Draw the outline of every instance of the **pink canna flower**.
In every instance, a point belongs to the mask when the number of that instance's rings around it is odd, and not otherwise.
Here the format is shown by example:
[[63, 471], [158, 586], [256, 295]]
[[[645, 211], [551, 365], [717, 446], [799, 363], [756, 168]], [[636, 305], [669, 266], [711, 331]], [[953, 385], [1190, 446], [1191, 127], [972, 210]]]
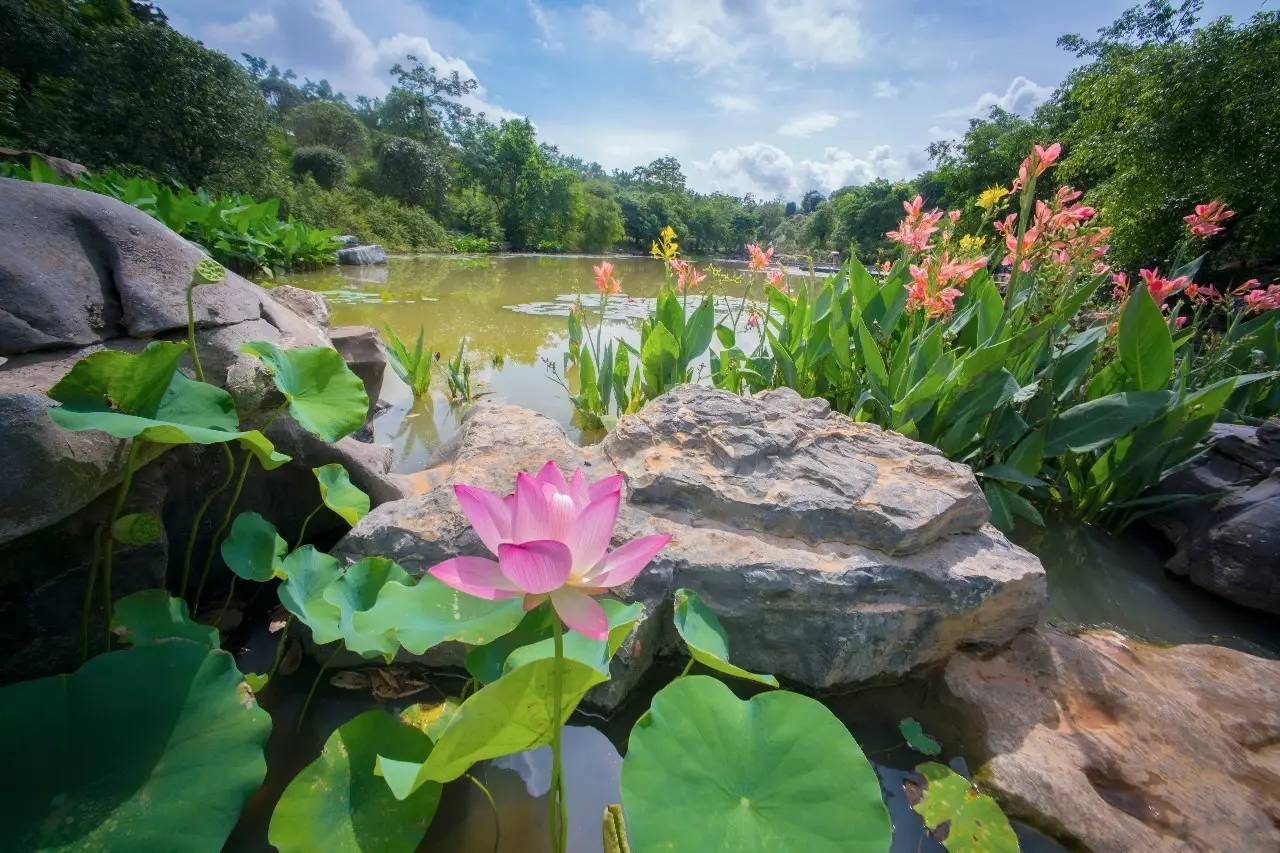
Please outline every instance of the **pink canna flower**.
[[521, 471], [517, 476], [515, 492], [504, 497], [474, 486], [456, 484], [454, 491], [462, 510], [485, 546], [498, 560], [464, 555], [444, 561], [428, 570], [433, 577], [469, 595], [490, 600], [523, 597], [526, 611], [549, 599], [560, 619], [571, 629], [598, 641], [607, 638], [608, 623], [603, 609], [593, 596], [634, 579], [671, 539], [666, 534], [641, 537], [608, 551], [621, 501], [622, 475], [618, 474], [589, 485], [581, 468], [567, 482], [555, 463], [548, 460], [535, 477]]
[[755, 329], [759, 327], [760, 323], [760, 316], [756, 311], [752, 310], [747, 314], [746, 327], [748, 329]]
[[615, 294], [621, 292], [621, 282], [614, 277], [614, 267], [612, 263], [605, 261], [593, 268], [596, 287], [601, 294]]
[[786, 275], [785, 271], [780, 268], [771, 271], [768, 275], [768, 283], [776, 288], [781, 289], [785, 281]]
[[1047, 147], [1035, 145], [1031, 154], [1027, 156], [1019, 167], [1018, 176], [1011, 187], [1015, 192], [1021, 189], [1031, 177], [1039, 177], [1060, 158], [1062, 148], [1060, 143], [1054, 143]]
[[1112, 298], [1118, 301], [1122, 301], [1128, 297], [1130, 286], [1127, 276], [1123, 271], [1112, 275], [1113, 288], [1111, 292]]
[[774, 253], [774, 249], [771, 245], [767, 250], [761, 248], [758, 243], [750, 243], [745, 246], [749, 256], [748, 268], [752, 271], [763, 271], [771, 262]]
[[1161, 304], [1171, 296], [1182, 290], [1191, 282], [1187, 276], [1181, 276], [1175, 279], [1168, 279], [1160, 276], [1158, 269], [1140, 269], [1140, 275], [1147, 287], [1148, 291], [1157, 304]]
[[1221, 224], [1235, 215], [1234, 211], [1227, 209], [1225, 203], [1219, 200], [1214, 200], [1208, 203], [1196, 205], [1193, 213], [1184, 217], [1189, 233], [1193, 236], [1203, 239], [1213, 236], [1225, 230]]

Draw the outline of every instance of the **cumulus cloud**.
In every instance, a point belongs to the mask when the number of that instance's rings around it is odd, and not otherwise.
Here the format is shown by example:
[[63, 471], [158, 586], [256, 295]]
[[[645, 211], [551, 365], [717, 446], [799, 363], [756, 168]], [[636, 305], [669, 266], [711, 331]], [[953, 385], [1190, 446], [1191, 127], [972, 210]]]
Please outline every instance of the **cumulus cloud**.
[[780, 135], [799, 137], [807, 137], [835, 127], [839, 122], [839, 118], [832, 113], [824, 111], [817, 111], [796, 116], [783, 123], [777, 130]]
[[756, 104], [750, 99], [743, 96], [726, 93], [719, 93], [711, 96], [709, 100], [715, 107], [724, 112], [735, 112], [748, 113], [756, 111]]
[[821, 158], [797, 160], [776, 146], [758, 142], [717, 151], [705, 162], [694, 163], [694, 167], [704, 175], [708, 183], [716, 189], [737, 194], [752, 193], [762, 197], [798, 198], [805, 191], [815, 188], [827, 194], [844, 186], [867, 183], [881, 177], [900, 177], [904, 165], [896, 159], [888, 145], [877, 146], [861, 157], [838, 147], [826, 147]]
[[1040, 85], [1023, 76], [1019, 75], [1014, 78], [1003, 95], [992, 92], [982, 93], [972, 105], [946, 111], [942, 115], [946, 117], [970, 117], [984, 115], [991, 107], [996, 106], [1013, 113], [1028, 114], [1049, 98], [1053, 91], [1052, 87]]
[[886, 80], [880, 80], [875, 83], [873, 94], [874, 97], [882, 99], [893, 99], [898, 97], [901, 93], [901, 88]]

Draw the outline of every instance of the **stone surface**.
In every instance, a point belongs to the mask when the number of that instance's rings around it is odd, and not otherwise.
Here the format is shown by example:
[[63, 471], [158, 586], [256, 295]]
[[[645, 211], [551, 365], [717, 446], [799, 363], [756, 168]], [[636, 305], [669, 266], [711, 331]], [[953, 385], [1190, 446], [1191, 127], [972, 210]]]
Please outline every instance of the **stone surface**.
[[374, 244], [340, 248], [337, 253], [337, 260], [340, 265], [351, 265], [355, 266], [364, 265], [385, 264], [387, 260], [387, 253], [381, 246]]
[[[645, 603], [648, 613], [615, 668], [615, 681], [591, 698], [600, 705], [617, 704], [657, 652], [676, 645], [670, 622], [671, 594], [680, 585], [696, 589], [723, 620], [737, 664], [819, 688], [894, 676], [945, 658], [961, 646], [1002, 643], [1036, 621], [1046, 600], [1045, 578], [1039, 562], [972, 513], [972, 526], [965, 530], [953, 508], [975, 484], [962, 466], [937, 467], [932, 449], [888, 434], [872, 435], [844, 417], [784, 394], [745, 398], [679, 389], [618, 424], [618, 440], [587, 448], [576, 447], [552, 420], [519, 407], [484, 403], [471, 407], [459, 432], [413, 480], [422, 494], [380, 505], [339, 543], [334, 553], [350, 561], [366, 555], [390, 556], [415, 573], [454, 555], [485, 553], [457, 507], [449, 483], [469, 483], [508, 492], [518, 470], [534, 471], [550, 458], [566, 470], [582, 466], [593, 481], [621, 469], [628, 481], [615, 542], [654, 532], [671, 533], [673, 542], [620, 596]], [[834, 498], [820, 492], [817, 455], [835, 474], [863, 463], [878, 472], [892, 469], [897, 485], [878, 479], [862, 494], [957, 494], [957, 501], [937, 500], [945, 525], [912, 514], [909, 529], [917, 536], [914, 552], [894, 555], [856, 541], [863, 531], [878, 543], [903, 515], [892, 509], [893, 523], [869, 521], [872, 508], [833, 486]], [[685, 456], [659, 438], [653, 412], [672, 412], [672, 423], [700, 430], [708, 447], [715, 436], [751, 436], [752, 446], [765, 447], [755, 461], [758, 478], [741, 466], [728, 473], [694, 448]], [[657, 492], [638, 459], [663, 459], [662, 476], [676, 484], [697, 483], [697, 488]], [[807, 500], [769, 487], [783, 470], [806, 476]], [[752, 494], [760, 509], [749, 524], [739, 524], [730, 509]], [[778, 419], [787, 441], [767, 442], [769, 420]], [[842, 526], [835, 508], [855, 506]], [[952, 530], [926, 542], [921, 531]], [[891, 468], [886, 448], [904, 455]], [[656, 442], [641, 454], [642, 435]]]
[[269, 296], [316, 326], [327, 327], [330, 322], [330, 314], [328, 306], [323, 296], [316, 292], [287, 285], [277, 285], [267, 291]]
[[1280, 849], [1280, 663], [1215, 646], [1155, 647], [1105, 630], [1072, 637], [1045, 628], [1020, 635], [1008, 648], [990, 657], [965, 652], [950, 659], [944, 677], [965, 721], [982, 731], [979, 747], [985, 755], [977, 780], [1000, 797], [1006, 811], [1076, 847], [1101, 853], [1151, 851], [1256, 851]]
[[1147, 522], [1171, 541], [1177, 550], [1166, 566], [1207, 590], [1243, 606], [1280, 614], [1280, 421], [1271, 420], [1256, 428], [1243, 425], [1215, 424], [1208, 439], [1209, 450], [1193, 465], [1172, 475], [1153, 490], [1156, 495], [1197, 495], [1205, 499], [1150, 516]]
[[330, 329], [329, 338], [334, 348], [342, 355], [348, 366], [364, 383], [370, 402], [371, 412], [381, 395], [383, 381], [387, 366], [387, 355], [382, 346], [378, 330], [369, 326], [341, 326]]

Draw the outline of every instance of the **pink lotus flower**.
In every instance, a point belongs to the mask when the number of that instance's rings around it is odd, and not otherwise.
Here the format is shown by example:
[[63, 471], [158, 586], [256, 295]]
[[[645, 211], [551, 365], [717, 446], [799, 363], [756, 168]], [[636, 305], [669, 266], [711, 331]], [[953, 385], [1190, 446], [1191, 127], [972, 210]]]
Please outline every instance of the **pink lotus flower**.
[[766, 250], [762, 249], [758, 243], [750, 243], [745, 246], [749, 256], [748, 268], [752, 271], [762, 271], [770, 264], [775, 249], [771, 246]]
[[522, 472], [517, 475], [515, 492], [504, 497], [474, 486], [456, 484], [454, 491], [462, 510], [486, 548], [498, 559], [462, 555], [442, 562], [428, 570], [438, 580], [469, 595], [490, 600], [523, 597], [526, 611], [549, 599], [566, 626], [595, 640], [605, 640], [609, 628], [603, 608], [591, 597], [632, 580], [670, 540], [668, 535], [652, 535], [636, 539], [608, 551], [621, 501], [622, 475], [618, 474], [589, 485], [581, 468], [567, 482], [554, 462], [548, 461], [535, 476]]
[[614, 277], [614, 267], [612, 263], [605, 261], [593, 268], [596, 287], [601, 294], [615, 294], [621, 292], [621, 282]]
[[1199, 238], [1206, 239], [1225, 230], [1221, 224], [1235, 215], [1234, 211], [1227, 209], [1225, 204], [1219, 200], [1214, 200], [1209, 203], [1196, 205], [1193, 213], [1184, 217], [1190, 234]]

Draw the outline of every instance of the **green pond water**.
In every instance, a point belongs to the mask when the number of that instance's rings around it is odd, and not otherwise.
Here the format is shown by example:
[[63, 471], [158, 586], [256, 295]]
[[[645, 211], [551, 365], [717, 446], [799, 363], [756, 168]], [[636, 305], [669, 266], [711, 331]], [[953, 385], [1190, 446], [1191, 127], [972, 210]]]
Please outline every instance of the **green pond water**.
[[[565, 425], [574, 439], [592, 441], [574, 423], [567, 395], [552, 377], [546, 364], [559, 368], [566, 343], [565, 316], [577, 293], [593, 293], [591, 267], [600, 258], [515, 256], [472, 259], [433, 257], [393, 260], [386, 268], [329, 270], [283, 280], [327, 294], [335, 324], [391, 325], [403, 338], [426, 326], [431, 346], [449, 356], [465, 335], [480, 379], [492, 396], [539, 410]], [[1138, 532], [1119, 539], [1089, 530], [1057, 524], [1045, 530], [1019, 530], [1014, 538], [1042, 558], [1050, 584], [1049, 621], [1062, 627], [1110, 627], [1156, 643], [1216, 642], [1268, 657], [1280, 657], [1280, 629], [1275, 620], [1216, 599], [1164, 571], [1165, 552]], [[943, 758], [965, 772], [964, 756], [976, 753], [941, 700], [944, 687], [935, 673], [890, 685], [819, 697], [850, 729], [876, 767], [895, 828], [894, 853], [943, 850], [907, 806], [901, 783], [923, 757], [904, 747], [896, 727], [901, 717], [914, 716], [944, 744]], [[265, 692], [262, 702], [276, 721], [268, 748], [269, 775], [228, 844], [230, 850], [269, 850], [266, 835], [271, 810], [289, 780], [316, 756], [330, 731], [376, 703], [368, 694], [346, 691], [322, 681], [300, 732], [294, 732], [297, 716], [316, 669], [306, 665]], [[601, 812], [607, 804], [619, 801], [618, 779], [627, 733], [654, 693], [676, 674], [682, 661], [658, 667], [623, 708], [608, 718], [579, 711], [564, 734], [571, 851], [599, 852]], [[472, 771], [488, 785], [498, 803], [502, 852], [545, 849], [549, 752], [545, 749], [482, 763]], [[390, 408], [375, 423], [375, 438], [395, 447], [397, 470], [414, 471], [457, 426], [460, 410], [450, 406], [440, 388], [415, 406], [404, 385], [388, 373]], [[494, 817], [485, 798], [465, 780], [449, 785], [421, 850], [487, 853], [494, 850]], [[662, 279], [661, 266], [648, 258], [614, 258], [627, 295], [612, 304], [605, 333], [638, 338], [638, 324]], [[242, 669], [259, 671], [269, 666], [275, 640], [259, 627], [243, 639]], [[387, 704], [391, 710], [457, 693], [465, 677], [441, 672], [424, 693]], [[1035, 853], [1063, 848], [1028, 827], [1016, 825], [1024, 851]], [[721, 285], [713, 291], [728, 299], [741, 298], [741, 291]], [[752, 690], [733, 684], [743, 697]]]

